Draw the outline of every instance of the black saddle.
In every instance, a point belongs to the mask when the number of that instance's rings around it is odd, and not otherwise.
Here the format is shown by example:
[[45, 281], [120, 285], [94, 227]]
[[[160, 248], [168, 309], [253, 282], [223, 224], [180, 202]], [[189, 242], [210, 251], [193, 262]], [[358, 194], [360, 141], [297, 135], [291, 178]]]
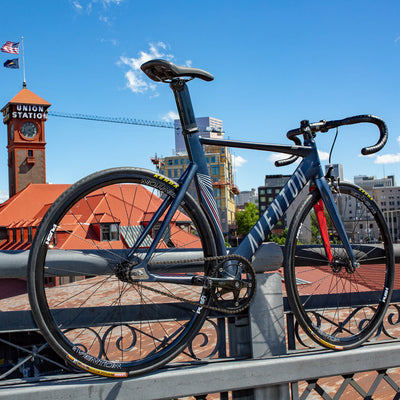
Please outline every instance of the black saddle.
[[155, 59], [142, 64], [141, 67], [142, 71], [151, 79], [158, 82], [170, 82], [172, 79], [182, 77], [199, 78], [206, 81], [211, 81], [215, 78], [211, 74], [205, 71], [200, 69], [176, 65], [168, 61], [160, 59]]

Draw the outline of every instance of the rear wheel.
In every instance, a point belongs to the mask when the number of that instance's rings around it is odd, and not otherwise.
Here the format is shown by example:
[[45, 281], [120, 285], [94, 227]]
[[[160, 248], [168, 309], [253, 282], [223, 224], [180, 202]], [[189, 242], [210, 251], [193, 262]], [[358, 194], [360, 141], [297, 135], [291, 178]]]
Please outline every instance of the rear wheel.
[[[134, 260], [138, 263], [143, 260], [157, 233], [169, 207], [159, 214], [157, 223], [143, 236], [146, 228], [164, 200], [173, 201], [178, 189], [175, 183], [150, 171], [132, 168], [117, 168], [96, 173], [73, 185], [53, 204], [45, 216], [35, 236], [29, 258], [29, 295], [34, 318], [46, 339], [59, 355], [76, 366], [100, 375], [119, 377], [146, 372], [159, 367], [181, 353], [201, 327], [208, 311], [198, 304], [207, 304], [212, 297], [210, 292], [201, 286], [190, 286], [176, 283], [154, 282], [144, 279], [130, 284], [123, 276], [127, 271], [128, 251], [135, 246]], [[149, 261], [149, 271], [162, 275], [164, 279], [206, 274], [212, 268], [203, 261], [185, 265], [172, 261], [207, 257], [216, 255], [210, 227], [202, 211], [190, 195], [186, 194]]]
[[341, 183], [339, 187], [339, 192], [334, 194], [336, 204], [357, 261], [361, 265], [353, 271], [349, 266], [349, 259], [333, 224], [326, 211], [321, 211], [325, 214], [327, 225], [326, 233], [329, 242], [323, 246], [324, 234], [318, 222], [316, 208], [322, 204], [320, 195], [317, 190], [311, 192], [294, 218], [289, 230], [285, 252], [285, 281], [288, 299], [298, 322], [306, 333], [315, 341], [323, 346], [337, 350], [353, 348], [368, 339], [381, 322], [387, 308], [392, 291], [394, 276], [394, 263], [393, 248], [387, 226], [380, 210], [372, 198], [361, 189], [351, 184]]

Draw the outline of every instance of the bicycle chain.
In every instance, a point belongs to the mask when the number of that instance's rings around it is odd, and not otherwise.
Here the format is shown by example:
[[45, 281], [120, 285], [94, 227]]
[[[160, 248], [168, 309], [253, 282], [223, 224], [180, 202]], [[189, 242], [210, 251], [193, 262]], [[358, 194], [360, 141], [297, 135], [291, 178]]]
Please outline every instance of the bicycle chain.
[[[246, 304], [239, 309], [231, 310], [224, 308], [217, 307], [186, 299], [182, 297], [157, 289], [147, 286], [137, 281], [133, 281], [132, 284], [136, 284], [143, 288], [148, 290], [165, 296], [175, 300], [183, 301], [187, 303], [213, 311], [221, 312], [225, 314], [237, 314], [243, 311], [248, 308], [254, 296], [255, 291], [255, 287], [252, 292], [252, 296], [248, 300]], [[250, 267], [250, 268], [255, 277], [256, 275], [255, 270], [251, 263], [244, 257], [239, 255], [227, 255], [223, 256], [206, 257], [201, 259], [186, 260], [182, 260], [181, 263], [192, 263], [202, 261], [206, 262], [210, 261], [231, 260], [239, 260], [243, 263]], [[176, 261], [164, 261], [162, 262], [153, 262], [149, 264], [149, 266], [156, 265], [174, 264]], [[254, 282], [254, 287], [256, 283]]]

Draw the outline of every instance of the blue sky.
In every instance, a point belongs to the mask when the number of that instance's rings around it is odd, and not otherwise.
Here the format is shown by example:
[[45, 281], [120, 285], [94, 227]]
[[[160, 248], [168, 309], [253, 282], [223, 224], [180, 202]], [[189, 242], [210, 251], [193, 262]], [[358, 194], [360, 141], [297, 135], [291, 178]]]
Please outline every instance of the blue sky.
[[[389, 143], [377, 156], [361, 157], [360, 148], [376, 142], [377, 130], [364, 124], [340, 129], [332, 161], [344, 165], [345, 178], [351, 181], [354, 175], [365, 174], [379, 177], [395, 174], [400, 185], [400, 67], [400, 4], [399, 0], [385, 1], [296, 1], [292, 0], [272, 1], [157, 1], [108, 0], [40, 1], [16, 0], [8, 4], [7, 17], [3, 16], [0, 32], [0, 41], [19, 41], [24, 37], [27, 87], [52, 104], [52, 111], [126, 117], [159, 121], [177, 116], [171, 90], [164, 84], [153, 84], [138, 69], [141, 62], [158, 56], [177, 63], [205, 69], [215, 76], [214, 82], [192, 81], [190, 85], [196, 116], [212, 116], [223, 120], [226, 138], [288, 144], [285, 132], [298, 126], [301, 120], [337, 119], [359, 114], [374, 114], [384, 118], [389, 128]], [[47, 158], [47, 181], [54, 183], [71, 183], [91, 172], [114, 166], [131, 165], [152, 168], [150, 156], [170, 155], [174, 146], [174, 130], [50, 117], [46, 124]], [[274, 168], [274, 154], [235, 149], [236, 182], [241, 190], [262, 186], [266, 174], [290, 174], [294, 167]], [[22, 87], [22, 70], [1, 69], [0, 76], [1, 83], [0, 100], [3, 107]], [[5, 125], [0, 140], [0, 193], [8, 193], [6, 130]], [[319, 145], [325, 163], [334, 134], [319, 135]], [[2, 62], [13, 56], [1, 52]]]

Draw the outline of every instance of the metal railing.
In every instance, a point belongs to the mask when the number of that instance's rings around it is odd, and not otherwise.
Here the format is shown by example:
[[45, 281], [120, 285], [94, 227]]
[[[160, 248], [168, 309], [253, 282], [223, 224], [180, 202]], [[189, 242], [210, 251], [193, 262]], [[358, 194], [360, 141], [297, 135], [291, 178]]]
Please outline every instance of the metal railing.
[[[400, 309], [397, 304], [400, 300], [400, 294], [396, 292], [384, 325], [375, 338], [360, 348], [344, 352], [327, 351], [306, 342], [282, 295], [282, 286], [280, 273], [258, 274], [258, 290], [249, 312], [233, 317], [211, 314], [206, 324], [207, 334], [212, 332], [206, 353], [200, 361], [193, 346], [186, 349], [187, 361], [180, 363], [172, 363], [160, 370], [144, 376], [118, 381], [93, 376], [74, 371], [55, 355], [38, 332], [29, 310], [0, 312], [0, 398], [25, 399], [28, 395], [40, 399], [63, 399], [75, 396], [85, 398], [132, 399], [132, 394], [141, 399], [176, 399], [194, 395], [197, 399], [211, 398], [228, 399], [228, 392], [232, 392], [232, 399], [311, 399], [318, 395], [322, 398], [344, 399], [350, 388], [364, 398], [379, 398], [378, 391], [384, 382], [386, 391], [391, 391], [394, 399], [400, 397], [400, 373], [392, 374], [390, 369], [400, 365], [400, 344], [397, 340], [397, 331], [400, 326]], [[10, 265], [21, 264], [13, 270], [16, 277], [24, 276], [24, 254], [0, 254], [0, 272], [11, 269]], [[265, 263], [265, 256], [277, 268], [282, 260], [275, 245], [268, 245], [254, 262], [260, 270]], [[370, 370], [374, 376], [367, 386], [363, 385], [356, 378], [356, 374]], [[328, 377], [335, 377], [335, 390], [333, 394], [321, 382]], [[5, 267], [5, 257], [8, 263]]]

